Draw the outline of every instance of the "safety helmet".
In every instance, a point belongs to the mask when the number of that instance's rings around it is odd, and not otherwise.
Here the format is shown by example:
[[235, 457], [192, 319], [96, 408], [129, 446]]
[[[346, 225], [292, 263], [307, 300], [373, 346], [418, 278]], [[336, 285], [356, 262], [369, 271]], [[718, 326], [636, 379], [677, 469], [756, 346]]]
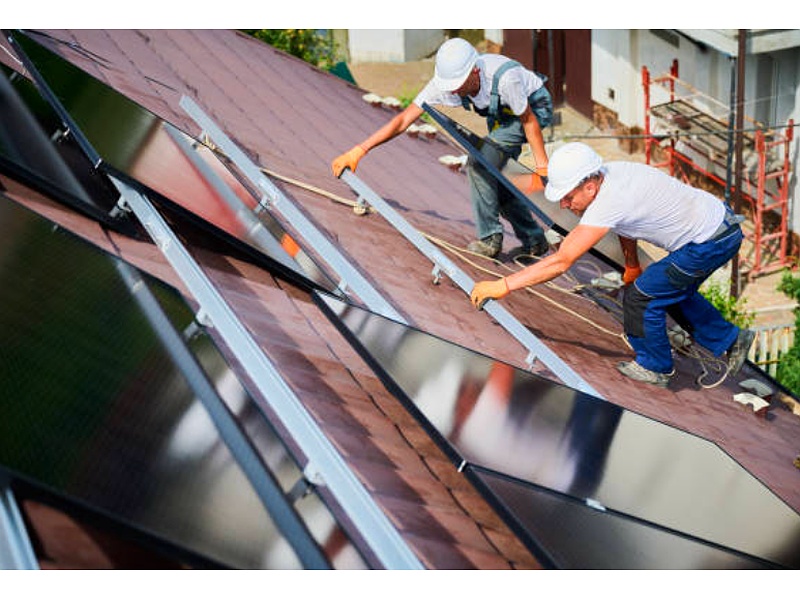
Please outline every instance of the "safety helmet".
[[451, 38], [443, 43], [437, 52], [435, 61], [434, 82], [437, 88], [445, 92], [451, 92], [459, 88], [467, 78], [476, 62], [479, 54], [471, 44], [462, 38]]
[[545, 197], [552, 202], [558, 202], [575, 188], [587, 177], [599, 171], [603, 163], [602, 158], [589, 146], [580, 142], [571, 142], [560, 147], [550, 157], [548, 165], [548, 182], [544, 191]]

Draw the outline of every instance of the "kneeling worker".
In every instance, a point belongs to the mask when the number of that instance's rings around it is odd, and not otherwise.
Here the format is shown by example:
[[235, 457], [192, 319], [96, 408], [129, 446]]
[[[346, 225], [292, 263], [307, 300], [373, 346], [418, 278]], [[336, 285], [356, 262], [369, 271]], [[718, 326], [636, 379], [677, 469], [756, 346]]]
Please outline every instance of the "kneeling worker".
[[[753, 331], [739, 328], [725, 320], [716, 308], [698, 292], [698, 288], [713, 272], [727, 263], [739, 250], [743, 237], [740, 225], [742, 218], [734, 215], [726, 204], [707, 192], [690, 186], [649, 165], [622, 161], [605, 163], [587, 144], [567, 143], [554, 152], [549, 163], [549, 181], [545, 189], [545, 197], [581, 217], [578, 225], [565, 237], [557, 251], [534, 264], [499, 280], [478, 282], [471, 293], [471, 301], [478, 309], [489, 299], [503, 298], [511, 291], [548, 281], [562, 274], [609, 231], [618, 234], [625, 259], [624, 330], [635, 353], [635, 360], [618, 363], [618, 371], [633, 379], [665, 387], [674, 371], [671, 348], [666, 329], [666, 311], [700, 344], [718, 357], [727, 353], [728, 374], [736, 374], [741, 368], [755, 335]], [[638, 238], [669, 251], [667, 256], [641, 271], [636, 248]]]
[[[498, 54], [479, 54], [468, 41], [454, 37], [443, 43], [437, 52], [435, 63], [435, 75], [409, 106], [363, 141], [332, 161], [332, 173], [338, 178], [346, 167], [355, 172], [357, 164], [370, 150], [402, 133], [423, 114], [422, 104], [471, 107], [487, 119], [489, 138], [503, 149], [501, 153], [487, 145], [483, 153], [493, 166], [501, 168], [509, 156], [516, 159], [521, 152], [523, 143], [528, 142], [536, 164], [536, 173], [545, 179], [548, 165], [542, 130], [552, 122], [552, 100], [544, 85], [544, 79], [515, 61]], [[478, 239], [467, 246], [470, 251], [493, 258], [502, 250], [503, 230], [500, 215], [508, 220], [522, 245], [514, 254], [527, 255], [543, 255], [549, 248], [542, 228], [531, 215], [529, 207], [506, 189], [480, 164], [470, 164], [468, 171], [472, 207], [477, 226]]]

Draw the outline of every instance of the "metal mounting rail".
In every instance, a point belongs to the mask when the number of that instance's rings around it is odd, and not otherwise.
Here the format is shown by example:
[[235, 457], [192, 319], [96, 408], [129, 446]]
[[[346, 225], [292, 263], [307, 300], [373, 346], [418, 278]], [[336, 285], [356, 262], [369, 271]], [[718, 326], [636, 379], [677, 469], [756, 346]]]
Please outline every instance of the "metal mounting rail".
[[385, 569], [423, 569], [422, 565], [383, 512], [376, 504], [271, 362], [219, 292], [151, 203], [144, 195], [112, 176], [112, 180], [122, 195], [120, 202], [134, 213], [199, 304], [205, 318], [220, 334], [286, 429], [290, 431], [308, 460], [303, 472], [308, 480], [328, 488]]
[[301, 268], [297, 263], [271, 234], [253, 212], [224, 181], [195, 151], [190, 137], [168, 124], [164, 124], [166, 132], [209, 185], [215, 190], [234, 213], [238, 222], [245, 226], [249, 239], [272, 257], [294, 271], [301, 272]]
[[39, 570], [39, 565], [20, 512], [6, 477], [0, 473], [0, 569], [7, 570]]
[[180, 105], [208, 136], [258, 189], [264, 194], [259, 203], [259, 209], [266, 209], [281, 214], [330, 266], [341, 279], [339, 289], [345, 293], [348, 286], [366, 305], [372, 311], [407, 325], [406, 320], [398, 313], [350, 263], [340, 252], [293, 204], [222, 130], [190, 97], [183, 95], [180, 101]]
[[[434, 263], [434, 278], [442, 271], [469, 296], [475, 282], [460, 269], [401, 216], [384, 200], [347, 168], [340, 177], [359, 195], [359, 200], [366, 202], [374, 208], [403, 235]], [[527, 361], [530, 365], [537, 358], [566, 385], [597, 397], [602, 398], [595, 390], [525, 327], [499, 303], [490, 299], [482, 309], [489, 314], [529, 351]]]
[[138, 270], [119, 259], [115, 259], [114, 264], [122, 279], [168, 353], [185, 377], [195, 396], [203, 405], [222, 439], [279, 530], [293, 549], [305, 569], [326, 569], [330, 568], [326, 557], [291, 504], [271, 470], [257, 453], [252, 443], [238, 425], [201, 365], [187, 346], [185, 340], [174, 327]]

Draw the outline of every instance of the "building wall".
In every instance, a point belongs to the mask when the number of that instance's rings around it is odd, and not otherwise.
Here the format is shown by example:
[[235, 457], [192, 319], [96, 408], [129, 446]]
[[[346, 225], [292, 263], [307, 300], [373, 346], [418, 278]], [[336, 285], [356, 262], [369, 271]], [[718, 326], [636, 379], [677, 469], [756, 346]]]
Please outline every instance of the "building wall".
[[388, 62], [399, 63], [423, 59], [433, 54], [446, 37], [443, 29], [349, 29], [348, 46], [351, 63], [368, 62]]
[[[592, 101], [614, 111], [624, 126], [644, 125], [644, 91], [642, 85], [641, 67], [646, 66], [653, 78], [667, 73], [674, 59], [678, 59], [680, 80], [690, 85], [696, 92], [693, 99], [704, 111], [724, 120], [728, 120], [731, 97], [731, 83], [736, 64], [728, 54], [673, 31], [631, 30], [592, 30]], [[791, 118], [800, 124], [800, 46], [776, 51], [747, 55], [745, 66], [745, 110], [748, 117], [785, 128]], [[789, 227], [796, 232], [800, 232], [800, 211], [795, 208], [800, 194], [800, 179], [798, 175], [798, 142], [796, 134], [791, 149], [790, 212]], [[651, 104], [666, 101], [666, 95], [653, 86]]]

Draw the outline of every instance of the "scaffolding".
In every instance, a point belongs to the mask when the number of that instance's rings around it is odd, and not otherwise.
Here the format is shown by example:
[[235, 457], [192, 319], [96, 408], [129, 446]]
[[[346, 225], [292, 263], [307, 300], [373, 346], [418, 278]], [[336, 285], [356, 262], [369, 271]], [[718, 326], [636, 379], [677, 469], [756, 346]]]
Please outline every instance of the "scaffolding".
[[[652, 79], [646, 66], [642, 68], [642, 81], [644, 89], [645, 155], [648, 164], [669, 170], [670, 174], [688, 181], [692, 173], [701, 174], [726, 188], [726, 201], [734, 194], [732, 167], [734, 133], [730, 126], [729, 107], [707, 96], [678, 78], [678, 61], [674, 60], [668, 73]], [[767, 127], [745, 116], [748, 123], [741, 135], [742, 151], [741, 193], [742, 207], [752, 225], [744, 228], [747, 244], [743, 244], [739, 265], [740, 271], [750, 279], [791, 266], [795, 262], [790, 254], [788, 196], [790, 172], [789, 155], [794, 123], [791, 119], [783, 132]]]

